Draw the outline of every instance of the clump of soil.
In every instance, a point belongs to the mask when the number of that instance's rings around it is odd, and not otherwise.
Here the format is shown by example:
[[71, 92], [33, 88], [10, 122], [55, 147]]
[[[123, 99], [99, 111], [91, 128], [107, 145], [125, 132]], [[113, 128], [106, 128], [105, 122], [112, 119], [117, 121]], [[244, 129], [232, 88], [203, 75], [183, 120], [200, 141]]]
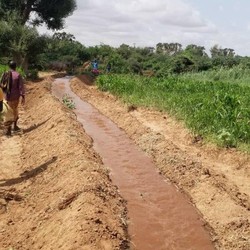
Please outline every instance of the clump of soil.
[[103, 165], [101, 159], [94, 151], [92, 147], [92, 141], [75, 119], [75, 115], [50, 94], [50, 85], [52, 78], [39, 83], [27, 83], [27, 102], [20, 115], [23, 132], [15, 135], [11, 138], [1, 137], [0, 146], [1, 155], [0, 164], [0, 249], [77, 249], [127, 249], [128, 236], [125, 224], [126, 218], [126, 204], [120, 196], [116, 187], [112, 185], [108, 171]]
[[180, 123], [165, 113], [136, 107], [132, 109], [124, 104], [108, 92], [104, 93], [100, 91], [94, 86], [89, 86], [89, 83], [85, 84], [86, 76], [72, 79], [71, 86], [76, 94], [96, 107], [102, 113], [112, 120], [130, 136], [135, 142], [138, 145], [153, 158], [161, 174], [177, 185], [179, 189], [190, 197], [190, 201], [197, 207], [207, 224], [217, 249], [222, 249], [233, 250], [237, 249], [246, 250], [250, 248], [250, 155], [231, 149], [221, 149], [211, 145], [204, 144], [202, 138], [198, 138], [194, 136]]

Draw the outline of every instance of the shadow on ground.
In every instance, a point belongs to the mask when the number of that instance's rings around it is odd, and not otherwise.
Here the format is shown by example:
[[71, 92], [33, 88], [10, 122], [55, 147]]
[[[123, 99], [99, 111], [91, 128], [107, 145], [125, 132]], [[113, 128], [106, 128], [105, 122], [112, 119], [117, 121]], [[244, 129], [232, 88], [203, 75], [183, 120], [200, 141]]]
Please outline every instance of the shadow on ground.
[[35, 124], [29, 127], [30, 128], [23, 129], [23, 133], [28, 133], [34, 130], [43, 125], [52, 118], [50, 116], [49, 118], [42, 122], [38, 124]]
[[[24, 171], [24, 172], [20, 174], [20, 177], [9, 179], [4, 179], [0, 180], [0, 187], [9, 186], [15, 185], [27, 180], [36, 176], [43, 172], [53, 163], [57, 160], [57, 156], [54, 157], [43, 164], [33, 169]], [[1, 183], [2, 182], [4, 183]]]

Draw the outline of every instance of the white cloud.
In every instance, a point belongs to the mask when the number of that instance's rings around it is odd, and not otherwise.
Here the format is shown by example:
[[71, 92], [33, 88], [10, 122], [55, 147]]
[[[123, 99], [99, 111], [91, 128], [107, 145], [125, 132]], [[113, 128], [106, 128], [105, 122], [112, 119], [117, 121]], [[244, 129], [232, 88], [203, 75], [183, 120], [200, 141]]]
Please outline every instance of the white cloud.
[[224, 10], [224, 6], [223, 5], [219, 5], [219, 9], [222, 13]]
[[217, 33], [217, 28], [212, 22], [204, 19], [201, 15], [199, 11], [195, 9], [184, 0], [119, 0], [111, 0], [107, 1], [99, 0], [78, 0], [78, 8], [71, 17], [67, 18], [66, 23], [65, 31], [75, 35], [76, 39], [86, 45], [96, 45], [103, 43], [113, 46], [118, 46], [123, 43], [131, 45], [135, 43], [138, 46], [153, 46], [160, 42], [180, 42], [184, 45], [194, 43], [205, 44], [205, 42]]

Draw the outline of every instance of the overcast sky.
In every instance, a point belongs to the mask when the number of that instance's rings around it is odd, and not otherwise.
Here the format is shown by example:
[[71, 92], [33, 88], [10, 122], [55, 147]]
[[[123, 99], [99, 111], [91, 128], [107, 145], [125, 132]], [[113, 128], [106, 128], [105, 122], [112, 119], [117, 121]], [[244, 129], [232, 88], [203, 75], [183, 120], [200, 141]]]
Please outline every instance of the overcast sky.
[[[74, 14], [66, 19], [65, 31], [74, 35], [78, 41], [87, 46], [98, 45], [102, 43], [117, 47], [123, 43], [133, 46], [154, 46], [159, 42], [178, 42], [185, 46], [189, 44], [195, 44], [204, 46], [208, 49], [217, 43], [224, 48], [227, 47], [235, 49], [236, 53], [240, 55], [250, 55], [250, 0], [108, 0], [77, 0], [78, 7]], [[45, 29], [39, 29], [44, 33]]]

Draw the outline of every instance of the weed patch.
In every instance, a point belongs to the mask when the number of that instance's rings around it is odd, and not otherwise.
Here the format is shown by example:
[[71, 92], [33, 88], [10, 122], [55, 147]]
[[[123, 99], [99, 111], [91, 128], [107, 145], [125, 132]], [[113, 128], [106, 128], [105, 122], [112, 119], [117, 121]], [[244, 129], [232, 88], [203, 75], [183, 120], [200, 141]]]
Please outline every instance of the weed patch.
[[70, 96], [69, 98], [69, 96], [65, 94], [62, 99], [63, 104], [70, 109], [75, 109], [75, 104], [71, 98]]

